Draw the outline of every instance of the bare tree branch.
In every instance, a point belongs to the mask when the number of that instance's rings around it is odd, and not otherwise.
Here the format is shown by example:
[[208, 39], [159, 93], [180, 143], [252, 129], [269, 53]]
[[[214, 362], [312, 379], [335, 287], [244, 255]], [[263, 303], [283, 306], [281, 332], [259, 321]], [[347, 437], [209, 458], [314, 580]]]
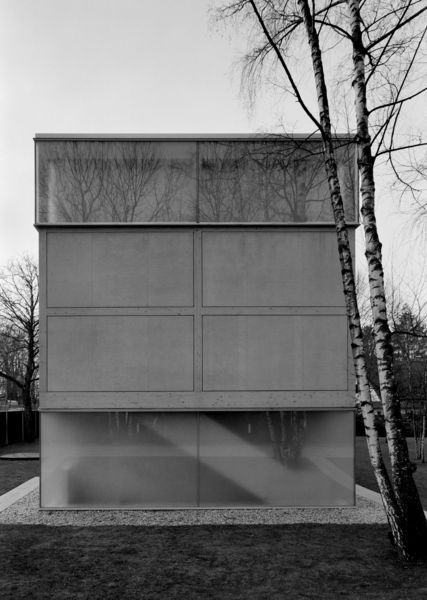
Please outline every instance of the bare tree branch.
[[392, 148], [387, 149], [380, 152], [377, 152], [376, 157], [378, 157], [385, 154], [389, 154], [395, 152], [406, 150], [419, 147], [427, 146], [427, 142], [422, 142], [418, 143], [414, 143], [409, 145]]
[[368, 52], [373, 48], [383, 41], [387, 39], [391, 39], [397, 31], [404, 27], [412, 21], [427, 11], [427, 7], [425, 7], [410, 16], [408, 19], [400, 21], [391, 31], [389, 31], [375, 40], [364, 49]]
[[11, 375], [6, 373], [2, 371], [0, 371], [0, 377], [12, 382], [16, 385], [22, 390], [24, 387], [22, 383], [17, 379]]
[[391, 106], [395, 106], [411, 100], [416, 97], [426, 92], [427, 91], [427, 87], [424, 87], [424, 88], [411, 95], [399, 100], [394, 100], [388, 103], [376, 106], [372, 109], [369, 110], [369, 114], [371, 114], [378, 110], [379, 110], [390, 107]]
[[322, 126], [305, 104], [303, 100], [298, 87], [295, 82], [289, 69], [275, 41], [274, 41], [263, 20], [256, 4], [255, 0], [249, 0], [258, 21], [264, 33], [280, 64], [283, 68], [294, 92], [297, 99], [306, 114], [315, 125], [318, 130], [322, 132]]

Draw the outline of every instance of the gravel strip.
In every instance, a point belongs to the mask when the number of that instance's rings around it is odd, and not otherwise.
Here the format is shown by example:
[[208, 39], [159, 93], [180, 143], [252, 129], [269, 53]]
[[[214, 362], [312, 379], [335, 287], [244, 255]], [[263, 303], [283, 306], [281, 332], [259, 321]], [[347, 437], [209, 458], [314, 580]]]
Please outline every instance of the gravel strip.
[[0, 524], [40, 524], [54, 526], [91, 526], [112, 525], [163, 526], [239, 524], [282, 524], [305, 523], [334, 524], [363, 524], [386, 523], [385, 513], [381, 505], [357, 496], [357, 507], [335, 508], [283, 508], [261, 509], [238, 509], [156, 510], [90, 510], [44, 511], [39, 510], [39, 491], [35, 490], [0, 513]]

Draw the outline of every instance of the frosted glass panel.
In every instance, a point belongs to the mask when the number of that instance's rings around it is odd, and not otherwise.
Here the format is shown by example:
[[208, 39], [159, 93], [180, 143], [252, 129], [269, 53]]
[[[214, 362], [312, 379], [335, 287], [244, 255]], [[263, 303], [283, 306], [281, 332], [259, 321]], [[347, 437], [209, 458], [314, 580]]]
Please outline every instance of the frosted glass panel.
[[353, 505], [353, 413], [338, 412], [266, 411], [262, 412], [228, 413], [202, 413], [200, 419], [200, 506], [316, 506]]
[[162, 221], [175, 222], [195, 220], [196, 190], [196, 146], [195, 142], [117, 141], [58, 140], [37, 143], [37, 187], [38, 221], [53, 223], [110, 222], [151, 222]]
[[251, 412], [171, 413], [112, 412], [104, 413], [42, 413], [42, 428], [41, 506], [45, 508], [119, 508], [138, 507], [143, 508], [255, 506], [314, 506], [352, 505], [354, 501], [353, 452], [353, 413], [341, 411], [308, 412], [300, 411], [259, 411]]
[[[109, 223], [156, 222], [333, 222], [321, 141], [286, 139], [202, 141], [178, 140], [174, 141], [126, 140], [36, 140], [37, 198], [37, 223], [60, 223], [105, 222]], [[355, 169], [355, 145], [345, 140], [337, 140], [335, 145], [338, 170], [346, 216], [349, 221], [356, 220]]]
[[[333, 221], [328, 184], [325, 168], [321, 142], [290, 140], [273, 141], [269, 140], [241, 142], [224, 140], [215, 142], [205, 142], [199, 144], [200, 168], [199, 191], [199, 213], [201, 222], [318, 222]], [[346, 218], [349, 222], [355, 220], [354, 147], [348, 143], [336, 143], [336, 156]]]
[[178, 413], [46, 413], [42, 415], [42, 438], [41, 507], [107, 507], [168, 507], [195, 506], [197, 502], [197, 415]]

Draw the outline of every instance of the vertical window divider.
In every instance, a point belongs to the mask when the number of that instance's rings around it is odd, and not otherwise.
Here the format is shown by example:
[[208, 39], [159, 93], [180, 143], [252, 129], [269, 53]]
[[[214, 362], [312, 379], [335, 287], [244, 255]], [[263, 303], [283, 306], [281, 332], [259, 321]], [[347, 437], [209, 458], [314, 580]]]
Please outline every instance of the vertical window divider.
[[203, 390], [203, 345], [202, 316], [202, 232], [200, 228], [194, 228], [194, 308], [193, 324], [194, 326], [194, 392], [200, 392]]
[[199, 190], [200, 186], [199, 181], [200, 174], [199, 157], [199, 148], [200, 142], [196, 141], [196, 202], [195, 213], [196, 223], [200, 223], [200, 207]]
[[196, 466], [197, 472], [196, 477], [197, 503], [197, 507], [200, 507], [200, 470], [201, 472], [200, 465], [200, 410], [197, 413], [197, 435], [196, 442], [197, 446], [196, 453]]
[[[195, 272], [194, 283], [194, 338], [195, 342], [194, 361], [194, 387], [195, 391], [201, 391], [203, 386], [202, 364], [203, 358], [202, 338], [203, 334], [202, 329], [202, 316], [201, 312], [202, 298], [202, 233], [199, 228], [194, 231], [194, 268]], [[200, 507], [200, 411], [197, 412], [196, 465], [196, 473], [197, 507]], [[196, 141], [196, 206], [195, 215], [197, 224], [200, 224], [200, 184], [199, 180], [200, 176], [199, 151], [200, 142]]]

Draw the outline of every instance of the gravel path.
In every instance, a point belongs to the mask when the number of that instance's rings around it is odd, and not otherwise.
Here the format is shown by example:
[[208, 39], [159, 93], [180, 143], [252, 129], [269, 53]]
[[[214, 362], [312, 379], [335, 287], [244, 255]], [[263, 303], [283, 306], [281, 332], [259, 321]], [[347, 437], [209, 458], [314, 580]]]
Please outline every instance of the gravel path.
[[36, 489], [0, 513], [0, 524], [41, 524], [55, 526], [93, 526], [108, 525], [167, 526], [218, 524], [281, 524], [304, 523], [339, 524], [363, 524], [386, 523], [386, 517], [381, 505], [361, 497], [357, 496], [357, 507], [335, 508], [290, 508], [258, 509], [240, 509], [154, 510], [149, 511], [141, 510], [95, 510], [39, 511], [39, 491]]

